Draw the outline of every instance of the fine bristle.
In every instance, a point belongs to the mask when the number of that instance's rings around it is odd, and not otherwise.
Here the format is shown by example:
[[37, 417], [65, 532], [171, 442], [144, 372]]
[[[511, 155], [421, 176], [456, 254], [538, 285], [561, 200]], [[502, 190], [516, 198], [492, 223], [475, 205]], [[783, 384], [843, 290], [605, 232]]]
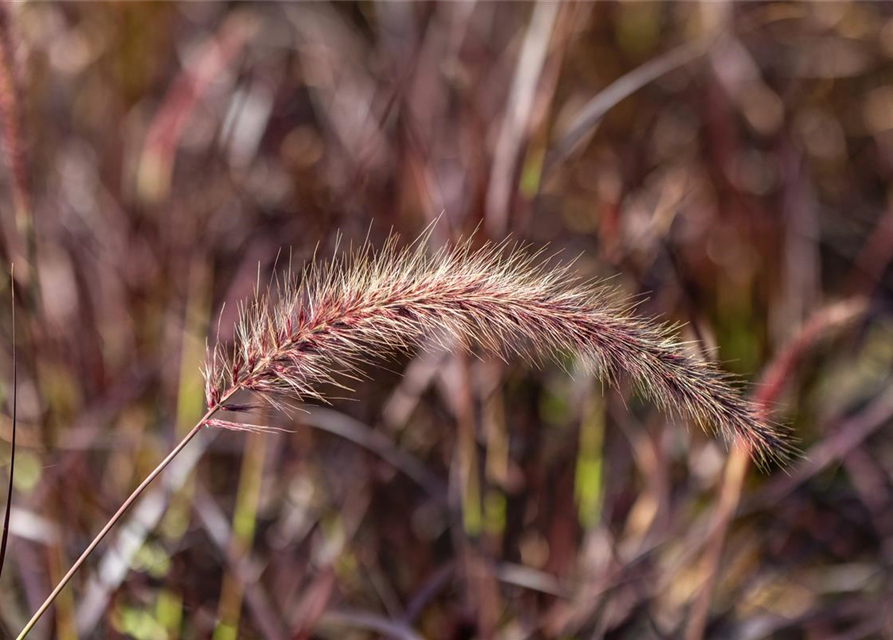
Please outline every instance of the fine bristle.
[[230, 355], [219, 345], [211, 351], [205, 369], [207, 402], [212, 409], [239, 390], [250, 390], [273, 402], [277, 396], [323, 400], [321, 388], [346, 376], [357, 376], [362, 366], [385, 355], [419, 346], [423, 337], [431, 336], [460, 345], [475, 345], [506, 358], [517, 356], [534, 359], [572, 353], [601, 378], [613, 383], [619, 373], [627, 374], [663, 409], [688, 417], [704, 428], [745, 444], [759, 462], [786, 457], [790, 450], [784, 433], [765, 419], [760, 409], [741, 397], [718, 367], [693, 353], [674, 337], [675, 329], [634, 316], [630, 305], [621, 301], [614, 290], [600, 283], [582, 282], [574, 276], [569, 265], [542, 264], [538, 255], [506, 242], [474, 249], [468, 241], [428, 256], [423, 240], [400, 249], [394, 236], [377, 253], [368, 245], [322, 264], [310, 264], [299, 277], [258, 296], [241, 309], [234, 346]]

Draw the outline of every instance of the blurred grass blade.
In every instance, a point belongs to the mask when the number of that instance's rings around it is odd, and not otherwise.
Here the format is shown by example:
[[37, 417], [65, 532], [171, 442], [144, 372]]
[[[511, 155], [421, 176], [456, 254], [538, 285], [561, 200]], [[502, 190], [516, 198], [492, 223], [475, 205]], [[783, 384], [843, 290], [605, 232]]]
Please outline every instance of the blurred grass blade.
[[587, 530], [597, 526], [601, 515], [601, 505], [603, 490], [603, 448], [605, 417], [605, 406], [597, 394], [589, 393], [585, 403], [580, 428], [575, 474], [575, 501], [577, 505], [579, 522]]
[[589, 100], [557, 143], [547, 157], [543, 173], [547, 174], [562, 161], [567, 158], [580, 141], [585, 137], [609, 110], [644, 86], [706, 53], [714, 38], [706, 37], [679, 46], [625, 74]]

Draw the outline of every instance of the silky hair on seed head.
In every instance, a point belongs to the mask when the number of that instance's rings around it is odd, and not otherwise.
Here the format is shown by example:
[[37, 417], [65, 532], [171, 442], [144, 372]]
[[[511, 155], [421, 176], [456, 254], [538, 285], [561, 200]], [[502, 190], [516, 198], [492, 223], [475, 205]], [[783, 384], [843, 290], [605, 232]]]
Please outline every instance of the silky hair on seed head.
[[787, 457], [791, 449], [785, 433], [765, 419], [761, 411], [734, 389], [730, 377], [679, 342], [676, 328], [638, 317], [613, 288], [599, 282], [586, 282], [574, 275], [572, 265], [540, 261], [541, 253], [511, 242], [489, 243], [475, 249], [470, 239], [428, 254], [425, 235], [402, 249], [395, 234], [377, 251], [368, 242], [359, 249], [345, 251], [327, 261], [313, 261], [298, 275], [290, 275], [240, 308], [234, 343], [230, 350], [219, 344], [210, 350], [205, 369], [207, 406], [212, 410], [239, 390], [250, 391], [275, 404], [278, 398], [326, 401], [322, 388], [360, 375], [361, 368], [386, 356], [420, 347], [423, 338], [433, 336], [452, 345], [474, 345], [506, 359], [518, 357], [534, 361], [572, 354], [601, 379], [613, 384], [620, 373], [629, 376], [661, 409], [691, 419], [707, 431], [745, 444], [759, 463]]
[[17, 636], [21, 640], [29, 633], [94, 550], [132, 504], [204, 427], [253, 432], [277, 431], [269, 426], [239, 423], [217, 416], [218, 412], [240, 413], [251, 410], [252, 404], [230, 402], [239, 392], [248, 391], [275, 405], [287, 400], [326, 399], [322, 387], [362, 374], [361, 368], [386, 356], [419, 347], [427, 335], [465, 349], [474, 345], [507, 359], [517, 356], [536, 362], [570, 353], [606, 382], [614, 383], [621, 372], [631, 377], [662, 409], [690, 418], [706, 430], [719, 432], [729, 441], [741, 442], [759, 464], [786, 458], [791, 450], [786, 434], [766, 420], [763, 411], [735, 391], [728, 376], [711, 363], [685, 349], [674, 328], [638, 317], [614, 290], [596, 281], [583, 281], [574, 275], [571, 265], [539, 262], [540, 253], [506, 242], [474, 248], [470, 239], [427, 255], [427, 234], [402, 249], [393, 234], [378, 252], [368, 242], [358, 250], [342, 253], [326, 262], [313, 261], [299, 274], [271, 287], [240, 307], [234, 342], [230, 351], [219, 342], [210, 348], [204, 368], [208, 410], [165, 458], [143, 479], [67, 571]]

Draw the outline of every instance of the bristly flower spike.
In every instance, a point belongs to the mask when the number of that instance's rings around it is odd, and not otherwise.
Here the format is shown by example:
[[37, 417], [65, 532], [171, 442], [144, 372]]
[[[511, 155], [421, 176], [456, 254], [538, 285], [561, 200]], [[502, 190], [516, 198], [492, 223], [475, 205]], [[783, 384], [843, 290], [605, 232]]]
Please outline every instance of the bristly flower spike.
[[276, 430], [261, 425], [243, 424], [216, 417], [219, 411], [241, 412], [247, 405], [228, 402], [240, 391], [250, 391], [277, 405], [279, 398], [326, 400], [322, 388], [344, 377], [360, 377], [363, 366], [383, 356], [420, 346], [425, 335], [467, 348], [474, 344], [507, 359], [517, 355], [534, 361], [567, 353], [577, 356], [605, 381], [614, 382], [619, 372], [629, 375], [663, 408], [691, 418], [707, 430], [716, 430], [728, 439], [742, 441], [758, 462], [786, 457], [790, 450], [785, 435], [767, 421], [761, 411], [734, 391], [728, 379], [717, 367], [685, 349], [672, 328], [636, 317], [615, 291], [599, 283], [579, 281], [568, 266], [538, 262], [540, 254], [506, 242], [474, 249], [470, 240], [428, 256], [425, 251], [427, 235], [402, 250], [393, 235], [378, 253], [367, 244], [324, 263], [312, 262], [300, 276], [270, 288], [240, 307], [231, 356], [219, 342], [210, 350], [205, 366], [207, 412], [129, 496], [64, 575], [16, 638], [23, 640], [99, 544], [140, 495], [205, 426], [251, 432]]
[[237, 391], [248, 390], [276, 404], [278, 398], [326, 401], [323, 388], [362, 375], [362, 368], [382, 357], [421, 346], [423, 337], [433, 336], [445, 345], [476, 346], [507, 359], [517, 356], [533, 361], [573, 354], [602, 379], [613, 383], [621, 372], [631, 377], [663, 409], [692, 419], [705, 429], [745, 443], [759, 462], [786, 457], [790, 450], [785, 434], [766, 420], [762, 413], [734, 389], [727, 375], [676, 340], [674, 328], [636, 317], [614, 289], [597, 282], [584, 282], [573, 275], [571, 265], [540, 261], [541, 254], [507, 242], [474, 248], [470, 240], [427, 255], [425, 237], [402, 249], [393, 235], [377, 253], [368, 243], [357, 250], [344, 252], [327, 262], [312, 262], [303, 272], [241, 307], [231, 359], [219, 344], [209, 355], [205, 370], [207, 399], [210, 409]]

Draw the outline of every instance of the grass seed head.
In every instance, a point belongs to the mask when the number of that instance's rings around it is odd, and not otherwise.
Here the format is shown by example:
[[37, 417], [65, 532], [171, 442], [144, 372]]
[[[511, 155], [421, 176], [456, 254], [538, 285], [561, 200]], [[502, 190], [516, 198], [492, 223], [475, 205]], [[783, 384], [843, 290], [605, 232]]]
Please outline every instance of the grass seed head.
[[309, 264], [300, 275], [257, 295], [240, 309], [234, 344], [228, 353], [221, 344], [211, 349], [205, 369], [207, 402], [212, 409], [237, 390], [249, 390], [274, 403], [280, 398], [326, 400], [321, 389], [361, 375], [362, 367], [389, 354], [418, 347], [424, 337], [433, 336], [446, 344], [475, 345], [506, 359], [521, 357], [532, 361], [569, 354], [577, 357], [599, 377], [613, 383], [621, 373], [630, 376], [662, 409], [694, 420], [704, 429], [745, 444], [758, 461], [785, 457], [789, 451], [785, 434], [765, 419], [763, 412], [736, 392], [728, 376], [677, 341], [675, 329], [636, 316], [611, 287], [575, 278], [571, 265], [543, 263], [538, 253], [510, 243], [488, 244], [475, 250], [469, 240], [427, 255], [423, 238], [402, 249], [394, 236], [377, 252], [368, 245], [325, 262]]

